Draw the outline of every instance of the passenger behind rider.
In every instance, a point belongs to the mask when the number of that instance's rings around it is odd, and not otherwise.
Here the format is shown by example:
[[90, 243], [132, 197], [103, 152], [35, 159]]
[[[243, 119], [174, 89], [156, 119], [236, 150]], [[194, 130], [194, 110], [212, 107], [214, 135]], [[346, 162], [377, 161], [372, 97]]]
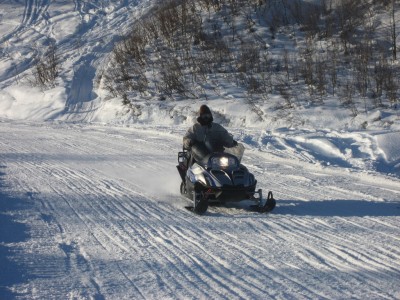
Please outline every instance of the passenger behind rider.
[[183, 148], [187, 150], [191, 150], [193, 157], [196, 161], [203, 161], [211, 152], [223, 152], [225, 147], [230, 148], [236, 146], [237, 144], [233, 137], [224, 127], [217, 123], [213, 122], [213, 117], [210, 108], [206, 105], [202, 105], [199, 110], [199, 115], [197, 119], [197, 123], [190, 127], [183, 138]]

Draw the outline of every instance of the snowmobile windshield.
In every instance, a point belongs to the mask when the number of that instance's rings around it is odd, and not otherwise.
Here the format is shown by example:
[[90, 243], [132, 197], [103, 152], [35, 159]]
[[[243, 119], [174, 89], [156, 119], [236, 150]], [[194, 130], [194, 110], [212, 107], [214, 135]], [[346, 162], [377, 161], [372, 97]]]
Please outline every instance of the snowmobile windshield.
[[191, 153], [195, 161], [199, 163], [200, 164], [205, 165], [207, 164], [211, 153], [205, 145], [204, 143], [198, 143], [194, 145], [193, 145], [191, 149]]
[[239, 143], [236, 146], [228, 148], [225, 148], [224, 152], [227, 153], [234, 155], [239, 161], [240, 163], [244, 154], [245, 149], [243, 144]]
[[195, 161], [196, 161], [200, 164], [204, 165], [208, 164], [209, 160], [211, 154], [216, 152], [221, 153], [227, 153], [232, 155], [238, 160], [239, 164], [243, 156], [245, 148], [244, 148], [243, 144], [239, 143], [235, 146], [230, 148], [222, 148], [222, 151], [210, 151], [209, 146], [208, 146], [204, 143], [197, 143], [191, 148], [191, 152]]

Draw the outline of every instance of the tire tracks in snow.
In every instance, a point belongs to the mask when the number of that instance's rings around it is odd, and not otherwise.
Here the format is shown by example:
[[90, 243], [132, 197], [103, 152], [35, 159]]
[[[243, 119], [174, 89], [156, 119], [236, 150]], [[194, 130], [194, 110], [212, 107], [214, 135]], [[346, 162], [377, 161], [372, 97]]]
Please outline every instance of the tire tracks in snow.
[[[358, 217], [363, 219], [362, 225], [353, 218], [347, 217], [342, 217], [340, 211], [336, 214], [333, 210], [330, 218], [325, 218], [323, 212], [319, 218], [308, 218], [310, 221], [295, 217], [285, 220], [281, 223], [270, 223], [277, 229], [273, 232], [287, 232], [284, 243], [298, 243], [298, 249], [304, 249], [298, 252], [300, 258], [310, 266], [321, 265], [340, 272], [347, 265], [347, 276], [355, 281], [360, 281], [358, 269], [366, 269], [361, 277], [368, 277], [377, 294], [385, 294], [380, 282], [374, 282], [373, 278], [379, 273], [383, 279], [388, 280], [394, 276], [400, 276], [398, 263], [399, 259], [398, 252], [388, 250], [383, 241], [389, 239], [398, 242], [398, 236], [386, 233], [393, 231], [393, 227], [385, 222], [381, 223], [377, 217], [365, 218], [361, 213]], [[311, 181], [307, 182], [307, 188], [302, 188], [299, 181], [289, 185], [289, 181], [281, 179], [287, 174], [300, 172], [294, 168], [284, 168], [279, 169], [284, 170], [283, 174], [275, 172], [273, 174], [278, 176], [278, 183], [264, 175], [265, 181], [278, 186], [279, 195], [285, 195], [285, 199], [297, 199], [305, 202], [315, 199], [320, 201], [332, 195], [331, 200], [340, 199], [348, 200], [361, 199], [366, 202], [373, 201], [383, 201], [375, 190], [373, 194], [360, 191], [360, 187], [371, 192], [371, 187], [366, 185], [358, 184], [359, 189], [354, 191], [349, 188], [349, 181], [342, 181], [341, 176], [327, 176], [328, 181], [321, 185], [319, 179], [315, 180], [309, 173]], [[325, 225], [323, 230], [315, 226], [315, 221], [322, 221], [326, 219], [330, 222]], [[382, 259], [383, 253], [393, 255], [394, 259], [386, 262]], [[387, 227], [376, 230], [375, 222]], [[372, 238], [365, 240], [360, 240], [360, 235]], [[295, 207], [288, 211], [288, 216], [295, 211]], [[347, 230], [352, 227], [352, 232], [341, 232], [342, 229]], [[393, 195], [394, 199], [398, 193], [398, 189]], [[357, 218], [357, 210], [354, 215]], [[374, 237], [379, 235], [379, 239]], [[329, 212], [325, 215], [330, 216]], [[321, 243], [322, 247], [317, 245]]]
[[[142, 228], [138, 233], [137, 228], [141, 223], [134, 223], [134, 226], [130, 225], [125, 228], [113, 226], [115, 221], [120, 219], [121, 215], [117, 215], [109, 221], [106, 217], [102, 218], [108, 212], [108, 217], [110, 214], [110, 210], [114, 212], [114, 208], [102, 201], [99, 203], [99, 196], [93, 193], [96, 191], [96, 185], [85, 176], [61, 169], [62, 170], [52, 170], [52, 175], [59, 180], [66, 181], [62, 186], [67, 186], [76, 193], [73, 198], [78, 199], [79, 195], [91, 195], [88, 199], [88, 207], [85, 209], [81, 207], [78, 209], [74, 208], [71, 200], [65, 199], [65, 191], [60, 191], [54, 188], [54, 193], [59, 195], [65, 201], [72, 211], [69, 215], [76, 215], [81, 223], [84, 224], [89, 232], [94, 232], [98, 243], [111, 254], [115, 252], [116, 248], [111, 246], [113, 244], [123, 251], [117, 251], [124, 255], [129, 255], [134, 249], [128, 245], [124, 245], [126, 241], [122, 242], [119, 240], [128, 240], [132, 241], [133, 235], [126, 229], [135, 229], [138, 236], [148, 235], [145, 227], [140, 227]], [[118, 201], [118, 197], [115, 197], [115, 189], [111, 193], [109, 187], [111, 183], [107, 183], [96, 193], [103, 193], [107, 195], [107, 201]], [[71, 256], [80, 257], [72, 252], [73, 249], [77, 248], [77, 244], [68, 244], [63, 241], [61, 248]], [[130, 216], [132, 219], [132, 211], [140, 211], [145, 214], [139, 218], [142, 220], [148, 218], [148, 212], [139, 206], [130, 209]], [[145, 269], [153, 269], [153, 274], [157, 274], [158, 270], [153, 267], [149, 264]], [[175, 289], [171, 287], [166, 294], [173, 295]], [[90, 215], [88, 214], [83, 214], [78, 210], [91, 211]], [[129, 276], [119, 267], [124, 277], [129, 278]], [[165, 281], [164, 284], [167, 285], [166, 279], [159, 277], [159, 281]], [[51, 211], [47, 214], [53, 215], [56, 214], [56, 211]], [[44, 173], [48, 172], [49, 168], [44, 168]], [[33, 163], [32, 168], [39, 169]], [[142, 241], [148, 244], [147, 238]], [[170, 278], [174, 278], [171, 273]], [[77, 263], [74, 265], [83, 265]], [[150, 253], [147, 255], [150, 257]]]
[[[115, 183], [109, 182], [99, 187], [86, 176], [61, 168], [54, 170], [51, 169], [51, 164], [47, 165], [42, 162], [39, 168], [37, 164], [31, 164], [32, 173], [37, 173], [38, 170], [43, 169], [41, 172], [47, 175], [51, 174], [56, 180], [65, 181], [60, 185], [58, 182], [56, 186], [66, 186], [76, 194], [73, 198], [83, 195], [90, 195], [94, 193], [108, 195], [107, 200], [114, 204], [114, 207], [109, 207], [109, 204], [103, 203], [96, 204], [90, 199], [87, 210], [80, 207], [80, 210], [91, 211], [90, 216], [86, 215], [84, 216], [73, 207], [70, 200], [64, 199], [72, 211], [69, 215], [75, 214], [88, 230], [94, 231], [102, 236], [101, 238], [97, 237], [98, 242], [111, 253], [116, 248], [110, 248], [110, 242], [114, 244], [126, 254], [133, 250], [124, 245], [116, 240], [122, 240], [122, 236], [127, 236], [126, 241], [133, 237], [128, 233], [126, 228], [111, 228], [107, 226], [107, 230], [111, 231], [110, 233], [98, 228], [99, 223], [104, 226], [101, 216], [106, 214], [109, 211], [116, 212], [115, 206], [121, 193]], [[228, 277], [219, 275], [223, 272], [207, 271], [214, 268], [208, 261], [200, 260], [194, 256], [190, 257], [191, 264], [195, 264], [202, 268], [203, 275], [198, 279], [198, 283], [210, 282], [210, 286], [206, 286], [204, 290], [209, 290], [215, 282], [219, 282], [218, 290], [213, 291], [217, 294], [221, 293], [221, 286], [225, 286], [225, 293], [231, 294], [234, 292], [228, 286], [235, 286], [234, 282], [227, 281]], [[160, 247], [157, 237], [157, 229], [161, 224], [154, 227], [142, 226], [140, 221], [133, 223], [126, 227], [136, 231], [136, 236], [142, 236], [151, 237], [151, 239], [146, 238], [143, 242], [153, 241], [150, 246], [155, 250], [158, 246], [159, 255], [168, 260], [168, 256], [173, 254], [174, 245], [171, 250], [167, 247]], [[143, 215], [138, 218], [142, 221], [148, 218], [154, 218], [161, 220], [159, 209], [143, 210], [143, 207], [136, 205], [128, 210], [129, 215], [132, 219], [132, 212], [143, 211]], [[185, 265], [180, 271], [174, 271], [168, 278], [175, 278], [177, 273], [183, 274], [190, 272], [190, 268]], [[65, 198], [66, 191], [60, 191], [53, 188], [53, 192], [61, 198]], [[71, 250], [76, 248], [76, 246], [63, 242], [61, 248]], [[179, 262], [181, 255], [186, 255], [181, 253], [174, 255], [174, 260]], [[53, 210], [41, 213], [44, 214], [53, 215], [57, 212]], [[169, 294], [172, 295], [175, 288], [174, 286], [169, 289]], [[115, 221], [122, 216], [117, 214], [112, 220]], [[101, 197], [94, 195], [94, 201], [98, 201]], [[245, 294], [237, 294], [237, 297], [243, 297]], [[93, 221], [92, 215], [98, 221]], [[184, 274], [179, 278], [184, 279]], [[154, 269], [154, 275], [158, 271]], [[58, 227], [64, 228], [60, 224]], [[137, 203], [133, 202], [131, 206]], [[75, 257], [82, 257], [76, 255], [75, 253]], [[182, 265], [181, 262], [176, 265]], [[158, 279], [162, 281], [166, 279]], [[255, 294], [247, 294], [251, 296]]]
[[[342, 214], [339, 209], [324, 213], [306, 205], [340, 200], [347, 201], [386, 202], [397, 194], [399, 189], [388, 181], [379, 192], [367, 186], [368, 180], [358, 180], [353, 192], [346, 188], [355, 178], [340, 172], [334, 176], [324, 169], [297, 168], [270, 157], [257, 158], [257, 153], [249, 153], [250, 169], [255, 171], [260, 187], [273, 190], [278, 201], [277, 210], [267, 216], [236, 209], [211, 208], [205, 216], [199, 217], [177, 207], [178, 185], [176, 194], [153, 195], [132, 172], [144, 172], [145, 176], [162, 176], [162, 169], [171, 168], [172, 176], [178, 176], [168, 153], [179, 148], [179, 140], [161, 131], [125, 129], [116, 130], [105, 127], [66, 126], [61, 124], [42, 127], [28, 126], [15, 126], [8, 131], [5, 126], [0, 131], [4, 137], [0, 142], [0, 149], [7, 149], [3, 159], [10, 170], [8, 181], [11, 187], [30, 197], [36, 208], [36, 217], [32, 218], [32, 239], [30, 247], [49, 254], [48, 264], [42, 258], [30, 266], [30, 272], [39, 276], [29, 284], [31, 290], [39, 290], [43, 299], [52, 292], [61, 296], [96, 298], [205, 298], [236, 299], [291, 298], [295, 297], [324, 299], [378, 295], [383, 298], [392, 298], [394, 278], [399, 278], [400, 261], [397, 216], [350, 214]], [[22, 264], [29, 264], [29, 254]], [[354, 291], [354, 286], [360, 286], [359, 292]], [[319, 209], [331, 206], [319, 205]]]
[[[10, 67], [0, 74], [0, 82], [6, 81], [14, 77], [17, 77], [17, 83], [20, 74], [29, 69], [33, 63], [35, 55], [37, 55], [38, 49], [35, 49], [35, 43], [32, 39], [32, 35], [37, 35], [36, 40], [46, 34], [40, 33], [36, 27], [46, 17], [46, 13], [50, 5], [51, 0], [25, 0], [21, 21], [13, 30], [0, 38], [0, 44], [6, 45], [4, 52], [8, 54], [0, 59], [1, 60], [11, 60], [12, 62]], [[15, 53], [8, 53], [8, 43], [15, 43], [20, 44]], [[26, 35], [30, 35], [28, 45], [23, 41], [27, 39]], [[19, 60], [12, 57], [21, 57]], [[15, 41], [11, 42], [9, 41], [13, 38]], [[20, 50], [24, 48], [29, 48], [26, 50]]]

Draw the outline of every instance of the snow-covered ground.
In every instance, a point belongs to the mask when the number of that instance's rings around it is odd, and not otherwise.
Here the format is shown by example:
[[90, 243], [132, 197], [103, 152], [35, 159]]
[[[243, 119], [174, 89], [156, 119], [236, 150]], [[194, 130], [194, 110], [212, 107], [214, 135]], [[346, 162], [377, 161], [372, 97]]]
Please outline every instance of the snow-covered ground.
[[[0, 0], [0, 173], [0, 299], [164, 299], [168, 298], [199, 299], [400, 299], [400, 119], [398, 110], [381, 108], [352, 117], [348, 109], [338, 107], [336, 99], [326, 99], [323, 106], [299, 106], [291, 110], [276, 108], [281, 98], [251, 107], [229, 86], [223, 86], [206, 101], [183, 100], [162, 102], [145, 99], [129, 110], [107, 94], [96, 79], [107, 64], [114, 42], [130, 29], [132, 22], [151, 8], [155, 1], [145, 0], [96, 1]], [[278, 205], [271, 214], [263, 215], [247, 211], [245, 206], [214, 207], [202, 218], [183, 209], [187, 203], [179, 194], [179, 176], [175, 166], [183, 135], [195, 118], [200, 104], [209, 104], [216, 120], [224, 124], [247, 149], [243, 161], [256, 176], [260, 189], [273, 191]], [[59, 78], [54, 88], [43, 90], [31, 85], [34, 54], [42, 52], [50, 42], [56, 43], [62, 63]]]
[[[91, 125], [3, 121], [0, 125], [0, 164], [1, 170], [0, 299], [164, 299], [168, 298], [247, 299], [395, 299], [400, 297], [398, 281], [400, 277], [400, 179], [361, 170], [314, 164], [301, 152], [295, 153], [281, 142], [282, 151], [269, 151], [268, 145], [256, 146], [246, 142], [247, 152], [244, 161], [259, 181], [259, 188], [274, 191], [278, 204], [273, 213], [267, 215], [248, 212], [242, 205], [229, 208], [212, 207], [205, 216], [196, 216], [184, 209], [185, 201], [179, 194], [179, 177], [175, 168], [177, 151], [185, 128], [139, 126], [121, 127]], [[331, 148], [316, 143], [313, 147]], [[240, 131], [234, 131], [235, 136], [240, 138]]]

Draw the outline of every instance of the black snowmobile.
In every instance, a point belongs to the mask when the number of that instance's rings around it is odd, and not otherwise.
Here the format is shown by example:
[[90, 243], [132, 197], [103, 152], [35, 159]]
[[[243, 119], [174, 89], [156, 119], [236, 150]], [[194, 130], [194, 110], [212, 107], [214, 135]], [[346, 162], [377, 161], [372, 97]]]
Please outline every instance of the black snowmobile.
[[193, 146], [190, 151], [184, 150], [178, 153], [178, 163], [177, 168], [181, 177], [182, 181], [180, 188], [181, 194], [193, 201], [193, 206], [185, 207], [197, 214], [203, 214], [207, 211], [209, 204], [223, 204], [229, 202], [237, 202], [247, 200], [252, 200], [256, 203], [249, 208], [261, 213], [273, 211], [276, 202], [270, 190], [266, 199], [263, 198], [263, 194], [261, 189], [256, 190], [257, 181], [252, 173], [250, 173], [246, 167], [240, 163], [244, 150], [244, 146], [239, 143], [234, 148], [226, 148], [222, 151], [216, 152], [212, 152], [204, 143], [200, 143]]

